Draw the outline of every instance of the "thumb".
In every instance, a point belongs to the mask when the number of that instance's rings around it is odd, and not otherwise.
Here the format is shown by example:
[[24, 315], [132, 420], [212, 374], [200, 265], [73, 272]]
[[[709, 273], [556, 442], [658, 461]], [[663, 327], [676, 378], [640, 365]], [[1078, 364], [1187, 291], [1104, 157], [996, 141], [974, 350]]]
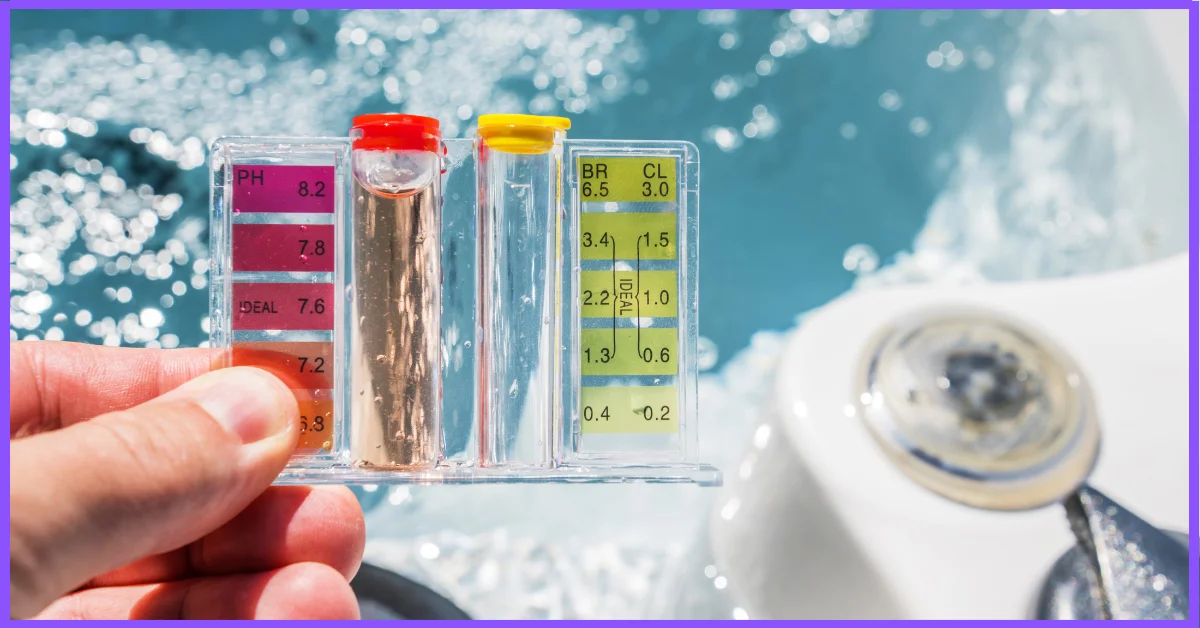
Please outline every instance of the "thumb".
[[175, 549], [196, 540], [231, 519], [269, 486], [287, 461], [298, 440], [298, 409], [293, 395], [281, 381], [262, 370], [240, 367], [207, 373], [154, 400], [125, 411], [110, 413], [58, 430], [10, 442], [10, 524], [11, 612], [14, 617], [29, 617], [57, 598], [99, 575], [143, 557]]

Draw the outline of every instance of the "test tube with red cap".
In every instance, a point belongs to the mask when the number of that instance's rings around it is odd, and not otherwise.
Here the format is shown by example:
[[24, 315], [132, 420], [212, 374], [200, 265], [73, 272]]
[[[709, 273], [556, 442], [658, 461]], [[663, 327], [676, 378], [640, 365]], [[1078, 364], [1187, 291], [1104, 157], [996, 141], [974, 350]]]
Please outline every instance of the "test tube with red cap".
[[347, 224], [351, 247], [346, 279], [348, 384], [345, 398], [350, 420], [350, 454], [356, 465], [365, 469], [429, 469], [437, 465], [441, 452], [441, 382], [440, 353], [442, 162], [444, 151], [437, 119], [402, 114], [375, 114], [355, 117], [352, 132], [352, 202]]

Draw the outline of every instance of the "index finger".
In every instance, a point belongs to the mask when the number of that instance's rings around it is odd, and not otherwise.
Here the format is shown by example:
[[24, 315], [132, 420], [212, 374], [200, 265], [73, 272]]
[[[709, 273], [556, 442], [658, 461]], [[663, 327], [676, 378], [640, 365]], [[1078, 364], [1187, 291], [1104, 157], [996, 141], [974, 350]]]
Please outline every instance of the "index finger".
[[10, 439], [56, 429], [105, 413], [127, 409], [157, 397], [194, 378], [217, 367], [220, 351], [215, 349], [145, 349], [108, 347], [68, 342], [32, 341], [10, 343]]

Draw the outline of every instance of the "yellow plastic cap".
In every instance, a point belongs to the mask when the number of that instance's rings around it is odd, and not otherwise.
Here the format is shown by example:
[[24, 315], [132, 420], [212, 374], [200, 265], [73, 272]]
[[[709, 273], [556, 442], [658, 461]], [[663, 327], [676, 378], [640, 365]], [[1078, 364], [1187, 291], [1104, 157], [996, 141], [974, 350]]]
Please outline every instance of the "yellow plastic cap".
[[547, 152], [554, 146], [556, 135], [569, 129], [571, 125], [570, 120], [564, 117], [542, 116], [523, 114], [485, 114], [478, 117], [478, 135], [490, 148], [503, 152], [523, 154], [535, 154]]

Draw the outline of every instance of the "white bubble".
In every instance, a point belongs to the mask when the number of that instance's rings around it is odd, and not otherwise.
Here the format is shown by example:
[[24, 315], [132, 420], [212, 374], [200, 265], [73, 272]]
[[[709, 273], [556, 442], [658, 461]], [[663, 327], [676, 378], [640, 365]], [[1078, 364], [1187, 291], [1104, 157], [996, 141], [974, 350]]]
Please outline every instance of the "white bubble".
[[876, 270], [879, 265], [879, 259], [878, 255], [873, 248], [866, 244], [856, 244], [849, 247], [845, 252], [843, 256], [843, 266], [846, 270], [860, 274], [870, 273]]
[[991, 52], [983, 48], [977, 48], [973, 56], [973, 62], [981, 69], [988, 70], [994, 65], [994, 58], [991, 53]]
[[139, 320], [142, 326], [156, 328], [161, 326], [165, 323], [165, 318], [163, 314], [160, 310], [153, 308], [144, 308], [139, 315]]
[[742, 142], [742, 137], [738, 130], [728, 127], [711, 127], [705, 130], [705, 137], [716, 144], [720, 149], [727, 152], [738, 148]]
[[[741, 504], [739, 498], [733, 497], [728, 500], [723, 506], [720, 511], [721, 518], [725, 520], [732, 520], [740, 509]], [[724, 583], [717, 583], [726, 579], [719, 575], [714, 581], [714, 585], [719, 589], [724, 588]]]
[[724, 75], [715, 82], [712, 87], [713, 93], [717, 100], [726, 100], [738, 95], [743, 87], [740, 80], [730, 75]]
[[883, 108], [890, 111], [896, 111], [902, 107], [902, 97], [894, 90], [888, 90], [883, 92], [879, 98], [879, 105]]
[[702, 372], [709, 370], [715, 366], [719, 358], [719, 352], [716, 343], [707, 337], [700, 336], [697, 340], [697, 352], [696, 361], [697, 369]]
[[815, 22], [807, 28], [808, 35], [815, 43], [822, 44], [828, 42], [830, 38], [830, 32], [828, 28], [825, 24], [819, 22]]
[[409, 502], [412, 501], [412, 494], [410, 488], [406, 486], [395, 486], [390, 489], [387, 499], [389, 504], [396, 506], [400, 506]]
[[436, 559], [440, 554], [440, 548], [435, 544], [429, 542], [425, 542], [420, 547], [420, 555], [424, 558], [430, 560]]
[[39, 314], [49, 309], [52, 304], [52, 300], [50, 296], [44, 293], [35, 291], [28, 294], [21, 300], [21, 309], [32, 314]]

